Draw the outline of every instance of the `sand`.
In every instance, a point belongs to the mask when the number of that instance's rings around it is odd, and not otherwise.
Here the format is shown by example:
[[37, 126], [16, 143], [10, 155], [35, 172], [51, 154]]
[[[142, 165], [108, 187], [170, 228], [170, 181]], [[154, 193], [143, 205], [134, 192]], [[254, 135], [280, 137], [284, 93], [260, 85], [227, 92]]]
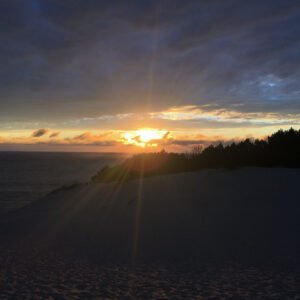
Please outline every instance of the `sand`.
[[237, 170], [210, 170], [161, 176], [119, 184], [85, 184], [52, 193], [31, 205], [2, 216], [0, 223], [1, 242], [0, 299], [223, 299], [300, 299], [298, 280], [300, 267], [299, 222], [300, 198], [299, 185], [300, 169], [279, 169], [246, 168]]

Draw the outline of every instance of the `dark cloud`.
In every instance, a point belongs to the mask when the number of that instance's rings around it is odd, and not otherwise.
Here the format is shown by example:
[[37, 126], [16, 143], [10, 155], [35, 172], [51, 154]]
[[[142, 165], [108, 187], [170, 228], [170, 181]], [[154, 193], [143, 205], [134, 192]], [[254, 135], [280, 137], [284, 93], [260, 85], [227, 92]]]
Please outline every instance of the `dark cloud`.
[[190, 140], [186, 139], [188, 140], [173, 140], [167, 143], [167, 145], [175, 145], [182, 146], [199, 145], [208, 144], [212, 142], [208, 140]]
[[74, 137], [73, 140], [78, 141], [82, 141], [87, 140], [92, 138], [93, 136], [91, 133], [87, 132], [85, 133], [84, 133]]
[[101, 114], [162, 109], [176, 105], [218, 103], [225, 107], [237, 102], [244, 104], [240, 109], [254, 110], [259, 103], [261, 111], [280, 110], [299, 110], [300, 48], [300, 3], [296, 0], [272, 0], [184, 1], [178, 0], [152, 1], [50, 0], [2, 0], [0, 4], [0, 118], [5, 121], [44, 120], [51, 121], [81, 117], [97, 116]]
[[173, 140], [168, 142], [163, 145], [168, 146], [172, 145], [179, 146], [183, 146], [192, 147], [201, 146], [206, 147], [212, 145], [216, 146], [217, 145], [221, 143], [224, 145], [226, 145], [238, 142], [242, 139], [238, 138], [232, 139], [227, 139], [217, 138], [213, 140], [211, 139], [197, 139], [193, 140], [189, 139], [183, 140]]
[[120, 145], [120, 143], [116, 141], [95, 141], [97, 142], [93, 142], [85, 145], [101, 146], [102, 147], [111, 147]]
[[46, 129], [42, 128], [44, 129], [39, 129], [33, 132], [31, 136], [35, 138], [41, 137], [47, 134], [49, 131], [50, 130]]
[[50, 134], [49, 137], [50, 138], [54, 138], [59, 136], [60, 134], [60, 132], [54, 132]]

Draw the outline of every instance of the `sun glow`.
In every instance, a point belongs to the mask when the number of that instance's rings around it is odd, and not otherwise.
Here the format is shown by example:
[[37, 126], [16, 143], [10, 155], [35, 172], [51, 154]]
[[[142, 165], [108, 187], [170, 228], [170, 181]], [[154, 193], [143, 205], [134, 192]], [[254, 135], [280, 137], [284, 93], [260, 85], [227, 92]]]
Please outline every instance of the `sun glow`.
[[157, 147], [159, 142], [165, 139], [168, 134], [168, 132], [166, 131], [148, 128], [144, 128], [135, 131], [127, 132], [123, 134], [123, 138], [122, 140], [124, 144], [133, 145], [138, 146], [143, 148], [148, 147]]

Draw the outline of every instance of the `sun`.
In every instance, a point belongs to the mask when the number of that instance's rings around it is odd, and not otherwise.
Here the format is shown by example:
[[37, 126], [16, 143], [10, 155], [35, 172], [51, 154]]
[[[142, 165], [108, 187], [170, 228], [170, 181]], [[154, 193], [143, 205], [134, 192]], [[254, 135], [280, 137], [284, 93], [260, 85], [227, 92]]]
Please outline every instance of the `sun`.
[[156, 147], [158, 146], [158, 142], [164, 139], [168, 133], [168, 131], [149, 128], [143, 128], [135, 131], [126, 132], [123, 134], [123, 138], [122, 140], [124, 144], [126, 144], [138, 146], [143, 148], [148, 147]]
[[149, 142], [149, 141], [154, 139], [158, 139], [162, 137], [162, 133], [156, 130], [146, 129], [141, 129], [136, 132], [139, 137], [140, 135], [140, 140], [144, 142]]

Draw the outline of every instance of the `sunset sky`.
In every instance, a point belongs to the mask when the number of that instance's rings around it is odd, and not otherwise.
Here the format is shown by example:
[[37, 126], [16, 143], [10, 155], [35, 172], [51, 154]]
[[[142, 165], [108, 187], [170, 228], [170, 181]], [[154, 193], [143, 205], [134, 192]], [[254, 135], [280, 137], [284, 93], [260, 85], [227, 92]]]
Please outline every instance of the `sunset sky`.
[[263, 137], [279, 129], [300, 128], [300, 0], [203, 0], [188, 1], [176, 0], [145, 1], [57, 0], [0, 0], [0, 150], [75, 151], [134, 152], [164, 149], [172, 151], [184, 151], [196, 145], [206, 145], [213, 142], [238, 140], [247, 137]]

